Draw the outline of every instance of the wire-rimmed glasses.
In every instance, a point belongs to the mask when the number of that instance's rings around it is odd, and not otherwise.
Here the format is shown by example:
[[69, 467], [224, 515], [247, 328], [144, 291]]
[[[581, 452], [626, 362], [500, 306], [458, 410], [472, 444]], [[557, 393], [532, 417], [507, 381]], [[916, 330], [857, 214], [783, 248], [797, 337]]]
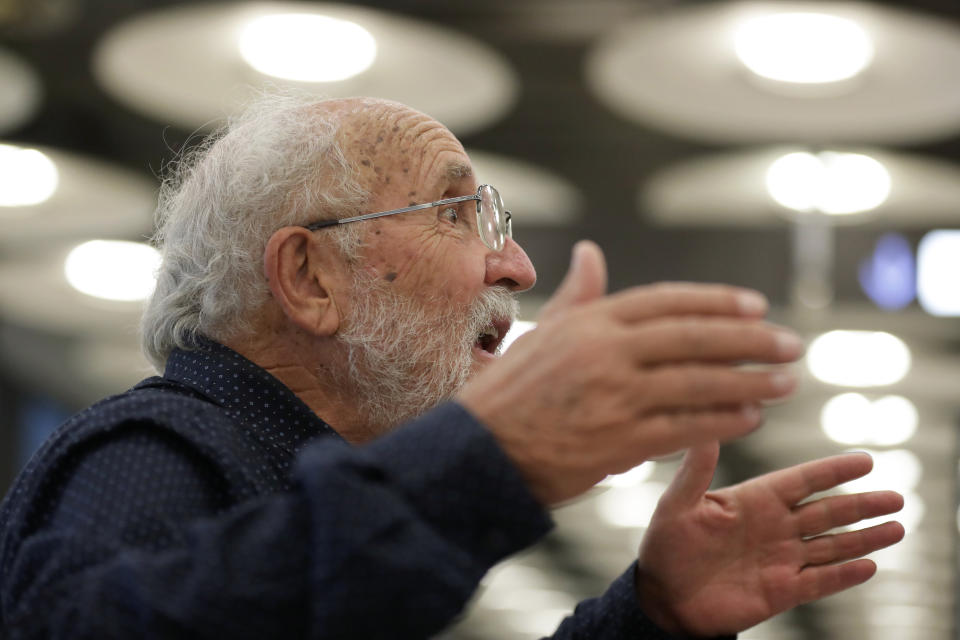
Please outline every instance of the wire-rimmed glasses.
[[502, 251], [507, 238], [512, 238], [512, 214], [505, 209], [498, 191], [490, 185], [484, 184], [479, 186], [476, 195], [462, 196], [385, 211], [338, 219], [319, 221], [304, 226], [311, 231], [328, 227], [403, 213], [474, 200], [476, 201], [477, 230], [482, 241], [489, 248], [495, 251]]

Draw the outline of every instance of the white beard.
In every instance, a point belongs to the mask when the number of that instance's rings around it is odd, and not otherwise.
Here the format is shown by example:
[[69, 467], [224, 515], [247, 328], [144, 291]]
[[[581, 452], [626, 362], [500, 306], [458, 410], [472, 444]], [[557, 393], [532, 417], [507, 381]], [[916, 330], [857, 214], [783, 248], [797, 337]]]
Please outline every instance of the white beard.
[[345, 365], [335, 381], [346, 401], [354, 405], [372, 435], [380, 435], [391, 427], [419, 416], [454, 395], [467, 382], [474, 360], [472, 350], [481, 332], [495, 319], [516, 318], [518, 307], [515, 295], [504, 287], [489, 288], [468, 308], [454, 308], [449, 301], [438, 297], [423, 301], [399, 293], [386, 283], [358, 271], [352, 312], [336, 337], [345, 350]]

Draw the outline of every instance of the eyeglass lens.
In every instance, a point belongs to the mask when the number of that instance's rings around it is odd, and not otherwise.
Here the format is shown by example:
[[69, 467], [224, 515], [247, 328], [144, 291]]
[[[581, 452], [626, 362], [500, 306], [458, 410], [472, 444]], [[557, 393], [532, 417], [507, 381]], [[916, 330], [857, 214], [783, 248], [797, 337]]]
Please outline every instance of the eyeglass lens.
[[497, 251], [502, 250], [507, 232], [507, 227], [502, 200], [497, 190], [488, 185], [484, 185], [479, 188], [478, 217], [478, 226], [482, 240], [490, 248]]

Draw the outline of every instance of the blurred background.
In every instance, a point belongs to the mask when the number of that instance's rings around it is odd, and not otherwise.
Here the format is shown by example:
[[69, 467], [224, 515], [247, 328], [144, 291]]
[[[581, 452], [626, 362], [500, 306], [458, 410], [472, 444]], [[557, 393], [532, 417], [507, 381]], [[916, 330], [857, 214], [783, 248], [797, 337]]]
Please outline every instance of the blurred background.
[[[707, 2], [667, 0], [390, 0], [344, 3], [202, 3], [167, 0], [0, 0], [0, 488], [4, 488], [40, 441], [68, 414], [151, 373], [135, 342], [140, 300], [151, 291], [155, 254], [143, 243], [150, 235], [158, 181], [168, 165], [259, 88], [292, 86], [322, 96], [373, 95], [402, 101], [445, 121], [467, 146], [481, 180], [496, 185], [514, 213], [515, 235], [538, 267], [540, 283], [522, 302], [528, 320], [561, 279], [576, 239], [594, 238], [608, 254], [612, 289], [665, 279], [728, 282], [760, 289], [771, 299], [773, 318], [802, 332], [809, 345], [796, 398], [769, 410], [766, 428], [723, 449], [717, 485], [726, 485], [780, 467], [849, 449], [872, 450], [876, 470], [857, 487], [895, 488], [906, 495], [904, 543], [876, 555], [880, 574], [867, 586], [782, 615], [741, 635], [747, 639], [939, 639], [955, 637], [955, 604], [960, 346], [960, 4], [946, 0], [899, 2]], [[559, 528], [540, 545], [492, 571], [462, 621], [442, 635], [449, 639], [527, 639], [548, 633], [579, 599], [600, 593], [631, 561], [652, 508], [679, 461], [670, 459], [646, 463], [555, 513]]]

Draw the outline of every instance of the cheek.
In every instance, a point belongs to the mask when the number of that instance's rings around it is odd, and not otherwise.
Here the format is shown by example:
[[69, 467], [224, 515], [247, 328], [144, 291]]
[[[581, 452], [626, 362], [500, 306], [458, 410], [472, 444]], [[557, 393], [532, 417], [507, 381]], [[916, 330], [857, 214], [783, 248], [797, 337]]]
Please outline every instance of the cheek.
[[479, 294], [483, 285], [483, 272], [461, 261], [435, 261], [412, 263], [408, 271], [399, 273], [395, 280], [396, 284], [415, 294], [430, 295], [453, 304], [471, 304]]
[[409, 248], [409, 243], [399, 243], [395, 240], [391, 241], [387, 235], [376, 228], [365, 240], [363, 265], [363, 269], [368, 275], [391, 283], [395, 281], [404, 279], [406, 274], [418, 261], [417, 251], [413, 248]]
[[402, 290], [413, 291], [431, 291], [445, 298], [456, 299], [475, 296], [484, 284], [485, 265], [482, 256], [470, 256], [459, 243], [451, 242], [449, 238], [432, 237], [413, 243], [406, 243], [406, 249], [394, 243], [376, 240], [370, 243], [366, 268], [372, 276], [393, 284]]
[[373, 228], [365, 240], [365, 269], [369, 275], [389, 284], [398, 291], [425, 300], [429, 298], [457, 307], [467, 307], [475, 301], [485, 286], [486, 265], [484, 255], [475, 244], [451, 236], [438, 234], [434, 229], [399, 228], [387, 227], [388, 221], [384, 221], [382, 227]]

